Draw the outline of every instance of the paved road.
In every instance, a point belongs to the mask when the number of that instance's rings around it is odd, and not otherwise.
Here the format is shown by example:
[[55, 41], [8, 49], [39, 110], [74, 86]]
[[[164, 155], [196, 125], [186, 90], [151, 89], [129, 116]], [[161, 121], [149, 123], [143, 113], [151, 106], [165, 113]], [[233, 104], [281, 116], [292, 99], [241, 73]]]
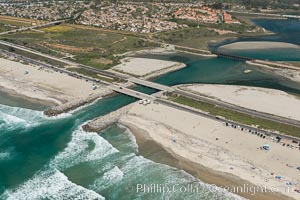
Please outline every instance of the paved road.
[[108, 84], [105, 82], [103, 82], [97, 79], [94, 79], [90, 77], [79, 74], [66, 70], [65, 69], [56, 67], [42, 62], [31, 59], [27, 57], [22, 56], [14, 53], [3, 50], [0, 50], [2, 52], [9, 55], [21, 60], [43, 67], [53, 70], [57, 72], [63, 73], [68, 75], [74, 77], [82, 79], [96, 83], [100, 83], [106, 85]]
[[42, 53], [31, 49], [23, 46], [18, 45], [8, 42], [1, 40], [0, 39], [0, 44], [10, 47], [36, 55], [46, 58], [62, 63], [67, 64], [65, 65], [77, 66], [87, 70], [90, 71], [97, 73], [113, 78], [118, 79], [125, 80], [126, 77], [124, 76], [118, 75], [99, 69], [84, 65], [71, 61], [66, 59], [60, 58]]
[[59, 21], [54, 21], [50, 22], [37, 25], [24, 27], [17, 29], [7, 31], [3, 32], [0, 33], [0, 35], [4, 35], [8, 34], [13, 33], [24, 31], [26, 31], [39, 28], [46, 27], [59, 24], [67, 20], [57, 20]]
[[130, 79], [126, 79], [130, 82], [140, 85], [152, 88], [163, 91], [173, 92], [174, 90], [174, 88], [160, 84], [153, 82], [149, 81], [136, 78], [128, 78]]
[[256, 111], [232, 104], [216, 100], [206, 97], [202, 96], [178, 89], [177, 89], [173, 92], [183, 96], [191, 98], [195, 100], [197, 100], [216, 105], [221, 107], [224, 108], [235, 111], [245, 114], [255, 117], [272, 121], [279, 123], [285, 124], [298, 127], [300, 128], [300, 121], [287, 118], [266, 113]]
[[194, 99], [200, 101], [220, 106], [220, 107], [239, 112], [245, 114], [263, 119], [270, 120], [279, 123], [281, 123], [293, 126], [300, 127], [300, 121], [292, 119], [274, 115], [267, 113], [261, 112], [236, 105], [224, 102], [207, 97], [203, 96], [179, 89], [174, 89], [174, 88], [149, 81], [135, 78], [130, 78], [128, 80], [134, 83], [148, 87], [153, 88], [158, 90], [171, 92], [182, 95], [182, 96]]
[[284, 139], [298, 141], [298, 144], [300, 144], [300, 138], [298, 138], [291, 136], [279, 134], [271, 131], [262, 130], [254, 127], [235, 122], [221, 118], [217, 117], [213, 115], [208, 114], [195, 109], [184, 106], [168, 101], [161, 99], [156, 99], [156, 103], [157, 102], [164, 105], [172, 107], [176, 109], [189, 112], [194, 114], [220, 122], [226, 124], [226, 123], [234, 128], [243, 128], [243, 131], [245, 131], [252, 134], [258, 134], [256, 135], [262, 134], [266, 136], [281, 137], [279, 138]]
[[[300, 123], [299, 121], [286, 118], [255, 111], [250, 109], [248, 109], [231, 104], [226, 103], [207, 98], [188, 92], [176, 89], [174, 92], [183, 96], [184, 96], [209, 103], [217, 105], [224, 108], [240, 112], [246, 114], [264, 119], [270, 120], [276, 122], [285, 124], [293, 126], [300, 127]], [[122, 75], [116, 74], [115, 74], [102, 70], [88, 66], [76, 63], [65, 59], [59, 58], [38, 52], [31, 49], [0, 40], [0, 44], [8, 46], [37, 55], [64, 63], [70, 65], [74, 65], [90, 71], [114, 78], [123, 80], [127, 80]], [[63, 71], [68, 74], [74, 77], [74, 73], [66, 71], [67, 70], [57, 69]], [[27, 59], [34, 63], [35, 61], [31, 59]], [[91, 80], [95, 81], [96, 80], [88, 78]], [[101, 83], [105, 83], [102, 80]], [[147, 86], [151, 87], [151, 84]], [[165, 88], [168, 86], [162, 86]], [[145, 82], [144, 79], [143, 82]], [[105, 84], [108, 85], [108, 83]]]
[[130, 89], [124, 87], [111, 84], [111, 85], [108, 86], [108, 88], [116, 92], [124, 94], [130, 96], [134, 97], [138, 99], [148, 99], [153, 101], [156, 100], [156, 97], [140, 92]]
[[241, 11], [227, 10], [225, 11], [231, 13], [244, 14], [253, 15], [264, 16], [275, 17], [286, 18], [299, 19], [300, 21], [300, 16], [298, 15], [289, 15], [281, 14], [265, 13], [257, 13], [253, 12]]

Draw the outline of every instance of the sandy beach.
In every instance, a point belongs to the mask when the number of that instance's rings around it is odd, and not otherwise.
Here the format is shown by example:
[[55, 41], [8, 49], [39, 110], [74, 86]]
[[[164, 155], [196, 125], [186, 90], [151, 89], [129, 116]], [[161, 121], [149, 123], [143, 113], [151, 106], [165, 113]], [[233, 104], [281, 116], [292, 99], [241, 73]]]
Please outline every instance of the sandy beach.
[[0, 86], [8, 90], [12, 90], [20, 95], [56, 104], [60, 104], [74, 100], [80, 98], [85, 98], [90, 96], [94, 94], [101, 93], [102, 89], [93, 90], [93, 83], [87, 82], [84, 80], [79, 79], [44, 68], [36, 66], [25, 64], [15, 61], [3, 58], [0, 58]]
[[280, 42], [274, 42], [263, 41], [259, 42], [237, 42], [225, 45], [222, 46], [217, 49], [222, 50], [236, 50], [259, 49], [270, 49], [283, 48], [296, 49], [300, 49], [300, 46], [295, 44]]
[[276, 67], [271, 66], [267, 64], [260, 60], [255, 60], [255, 62], [247, 61], [246, 62], [247, 64], [256, 66], [257, 67], [261, 70], [266, 72], [269, 73], [273, 73], [281, 76], [296, 82], [300, 82], [300, 72], [299, 67], [288, 64], [287, 63], [283, 64], [274, 62], [273, 65], [276, 64], [278, 64], [278, 66]]
[[[253, 184], [265, 187], [271, 190], [280, 192], [283, 196], [273, 192], [253, 196], [248, 192], [239, 194], [252, 199], [289, 199], [288, 197], [299, 199], [300, 194], [293, 191], [300, 187], [299, 171], [296, 169], [299, 164], [298, 160], [299, 150], [284, 147], [279, 144], [236, 129], [230, 128], [219, 122], [209, 119], [184, 111], [179, 110], [159, 104], [151, 104], [146, 106], [134, 103], [126, 114], [122, 115], [119, 122], [130, 127], [134, 127], [160, 145], [166, 150], [184, 163], [181, 167], [193, 172], [201, 177], [201, 171], [197, 172], [197, 167], [192, 167], [191, 161], [197, 166], [203, 166], [214, 171], [215, 179], [228, 180], [228, 187], [245, 182], [237, 180], [243, 180]], [[270, 151], [265, 151], [260, 148], [265, 144], [270, 144]], [[275, 177], [280, 175], [280, 179]], [[209, 180], [209, 177], [203, 178]]]
[[224, 85], [195, 84], [190, 85], [181, 85], [180, 89], [186, 90], [195, 93], [213, 98], [225, 102], [247, 108], [271, 114], [293, 119], [300, 120], [300, 98], [295, 96], [279, 90], [263, 88], [242, 86]]
[[125, 58], [121, 61], [122, 63], [112, 68], [115, 71], [119, 72], [123, 72], [126, 74], [128, 74], [136, 76], [143, 76], [147, 78], [149, 78], [180, 69], [186, 66], [185, 65], [185, 64], [179, 62], [160, 60], [156, 59], [142, 58], [129, 57]]

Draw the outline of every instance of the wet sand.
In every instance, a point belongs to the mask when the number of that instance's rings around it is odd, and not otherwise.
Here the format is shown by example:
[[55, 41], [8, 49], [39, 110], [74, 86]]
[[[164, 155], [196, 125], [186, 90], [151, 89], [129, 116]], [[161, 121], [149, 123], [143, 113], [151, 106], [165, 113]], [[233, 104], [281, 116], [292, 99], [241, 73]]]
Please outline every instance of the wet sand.
[[58, 105], [51, 101], [42, 100], [21, 95], [12, 90], [7, 89], [2, 87], [0, 87], [0, 103], [6, 105], [16, 107], [20, 107], [28, 109], [36, 110], [40, 110], [41, 111], [56, 105]]
[[[235, 187], [246, 185], [252, 186], [254, 185], [236, 176], [226, 173], [219, 172], [212, 169], [210, 169], [199, 164], [186, 159], [176, 154], [169, 149], [151, 139], [149, 135], [146, 131], [135, 126], [131, 124], [123, 124], [133, 133], [136, 139], [139, 149], [139, 153], [146, 158], [156, 162], [168, 165], [176, 168], [181, 169], [198, 178], [202, 181], [209, 184], [215, 185], [222, 188], [230, 186]], [[254, 196], [249, 193], [235, 193], [247, 199], [256, 200], [288, 200], [293, 199], [286, 196], [282, 195], [278, 193], [256, 193]]]

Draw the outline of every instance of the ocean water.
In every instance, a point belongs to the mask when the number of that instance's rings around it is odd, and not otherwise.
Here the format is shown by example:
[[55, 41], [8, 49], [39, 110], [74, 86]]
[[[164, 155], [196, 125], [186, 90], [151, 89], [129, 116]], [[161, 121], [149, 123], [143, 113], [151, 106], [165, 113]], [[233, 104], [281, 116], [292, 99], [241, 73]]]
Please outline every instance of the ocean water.
[[[126, 128], [115, 124], [101, 133], [86, 133], [81, 128], [83, 124], [94, 118], [108, 113], [130, 103], [136, 101], [132, 98], [121, 95], [103, 99], [91, 105], [85, 107], [71, 114], [66, 114], [53, 118], [46, 118], [39, 109], [24, 105], [18, 100], [1, 94], [0, 101], [0, 199], [28, 199], [32, 200], [39, 199], [112, 199], [122, 200], [143, 199], [206, 199], [210, 200], [227, 199], [239, 199], [239, 197], [205, 184], [183, 171], [147, 159], [139, 154], [137, 145], [133, 136]], [[298, 84], [279, 76], [261, 71], [254, 67], [241, 62], [217, 58], [201, 58], [193, 56], [179, 55], [174, 55], [167, 58], [171, 60], [184, 61], [188, 66], [183, 69], [157, 78], [153, 81], [168, 85], [191, 83], [233, 84], [246, 85], [279, 89], [285, 91], [300, 95], [300, 88]], [[142, 183], [148, 186], [152, 184], [160, 184], [171, 187], [175, 184], [179, 184], [177, 188], [192, 185], [198, 187], [198, 192], [181, 192], [151, 193], [135, 192]], [[151, 89], [137, 86], [135, 90], [151, 93], [156, 91]], [[244, 69], [254, 70], [249, 74], [243, 74]]]
[[[63, 117], [52, 119], [43, 116], [41, 111], [37, 111], [21, 108], [6, 106], [0, 106], [1, 116], [0, 151], [0, 199], [53, 199], [57, 200], [74, 199], [193, 199], [240, 199], [238, 197], [205, 184], [183, 171], [161, 164], [153, 162], [138, 154], [138, 148], [133, 135], [126, 128], [116, 125], [110, 127], [101, 133], [87, 133], [82, 130], [81, 126], [92, 118], [105, 114], [134, 100], [125, 96], [118, 96], [102, 100], [70, 115]], [[159, 183], [172, 188], [175, 183], [185, 187], [191, 184], [196, 185], [199, 189], [197, 193], [193, 192], [179, 193], [149, 193], [137, 192], [136, 188], [141, 184], [157, 184]]]

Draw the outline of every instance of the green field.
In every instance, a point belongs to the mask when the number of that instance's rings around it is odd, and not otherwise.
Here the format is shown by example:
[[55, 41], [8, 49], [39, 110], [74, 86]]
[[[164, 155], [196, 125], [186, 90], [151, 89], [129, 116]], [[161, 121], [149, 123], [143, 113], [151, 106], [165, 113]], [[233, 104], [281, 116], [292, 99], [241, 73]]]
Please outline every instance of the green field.
[[153, 38], [171, 44], [196, 48], [207, 50], [209, 50], [209, 46], [223, 41], [226, 39], [238, 37], [247, 37], [251, 36], [266, 35], [261, 28], [257, 27], [252, 23], [251, 19], [253, 16], [244, 15], [240, 14], [241, 15], [233, 15], [233, 18], [240, 20], [241, 24], [208, 23], [199, 23], [199, 24], [195, 21], [186, 20], [178, 19], [172, 19], [180, 24], [187, 24], [190, 28], [181, 29], [172, 31], [153, 34]]
[[105, 31], [97, 28], [73, 25], [65, 24], [41, 29], [42, 32], [29, 31], [2, 36], [0, 38], [18, 44], [37, 50], [41, 52], [60, 57], [68, 57], [70, 54], [72, 58], [66, 58], [79, 63], [95, 67], [101, 69], [107, 69], [116, 64], [119, 63], [120, 56], [115, 56], [115, 55], [124, 53], [128, 51], [141, 49], [145, 47], [156, 46], [155, 44], [151, 44], [131, 35], [125, 35], [112, 31]]
[[279, 123], [268, 120], [263, 119], [234, 111], [227, 109], [222, 108], [218, 106], [204, 102], [199, 101], [181, 96], [172, 95], [169, 99], [170, 100], [175, 102], [181, 104], [195, 108], [209, 113], [215, 116], [221, 116], [226, 118], [226, 119], [248, 125], [257, 125], [259, 128], [273, 130], [278, 131], [285, 134], [297, 137], [300, 137], [300, 128]]

